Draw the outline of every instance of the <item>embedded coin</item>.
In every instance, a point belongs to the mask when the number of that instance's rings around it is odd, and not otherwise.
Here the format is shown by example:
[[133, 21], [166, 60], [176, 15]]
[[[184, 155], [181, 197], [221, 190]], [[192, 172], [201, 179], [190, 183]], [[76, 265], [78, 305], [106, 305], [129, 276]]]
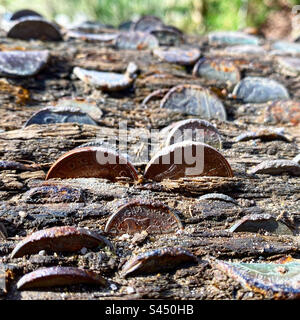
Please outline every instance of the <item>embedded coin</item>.
[[240, 45], [245, 44], [258, 45], [260, 41], [256, 36], [250, 35], [247, 34], [242, 32], [236, 31], [215, 31], [217, 32], [212, 32], [208, 34], [208, 39], [210, 44], [213, 45]]
[[148, 33], [137, 31], [129, 31], [131, 32], [122, 33], [116, 38], [115, 45], [117, 49], [130, 50], [142, 50], [153, 49], [159, 46], [159, 44], [157, 38], [153, 35]]
[[198, 59], [199, 59], [201, 54], [200, 50], [195, 48], [189, 49], [184, 49], [173, 47], [169, 47], [171, 48], [158, 48], [153, 50], [153, 54], [161, 60], [167, 62], [187, 66], [195, 64]]

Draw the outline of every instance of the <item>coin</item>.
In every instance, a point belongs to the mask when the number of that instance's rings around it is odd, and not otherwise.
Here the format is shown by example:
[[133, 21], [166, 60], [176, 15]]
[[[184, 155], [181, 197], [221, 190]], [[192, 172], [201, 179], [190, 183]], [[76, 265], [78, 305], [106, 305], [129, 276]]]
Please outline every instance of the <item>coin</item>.
[[143, 16], [132, 25], [132, 30], [146, 32], [151, 32], [152, 30], [157, 28], [163, 26], [163, 23], [161, 19], [157, 17], [148, 15], [149, 16]]
[[200, 50], [196, 48], [186, 49], [178, 48], [174, 47], [171, 47], [167, 48], [158, 48], [153, 50], [153, 55], [160, 59], [162, 61], [187, 66], [195, 64], [198, 59], [199, 59], [201, 54]]
[[214, 45], [235, 45], [248, 44], [257, 45], [260, 43], [260, 39], [255, 36], [246, 34], [242, 32], [236, 31], [216, 31], [208, 34], [208, 36], [209, 44]]
[[115, 45], [117, 49], [128, 50], [143, 50], [152, 49], [158, 47], [159, 44], [157, 38], [153, 35], [148, 33], [137, 31], [132, 31], [128, 32], [122, 33], [116, 38]]
[[276, 101], [269, 105], [266, 110], [264, 116], [264, 122], [267, 123], [277, 124], [280, 123], [285, 123], [289, 124], [296, 125], [300, 124], [300, 102], [295, 100], [287, 100], [285, 101]]
[[30, 16], [33, 16], [42, 17], [42, 15], [35, 11], [30, 9], [24, 9], [16, 11], [11, 15], [10, 20], [18, 20], [18, 19]]
[[253, 168], [249, 170], [248, 174], [265, 174], [278, 175], [286, 173], [297, 176], [300, 176], [300, 165], [295, 162], [291, 160], [285, 160], [279, 159], [277, 160], [267, 160], [262, 162]]

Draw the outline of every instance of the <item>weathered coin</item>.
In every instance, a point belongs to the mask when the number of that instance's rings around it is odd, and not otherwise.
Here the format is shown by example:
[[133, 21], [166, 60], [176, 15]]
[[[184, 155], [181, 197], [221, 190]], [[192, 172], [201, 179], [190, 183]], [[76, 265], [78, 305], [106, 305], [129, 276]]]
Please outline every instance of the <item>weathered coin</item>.
[[257, 45], [261, 42], [260, 41], [258, 37], [241, 32], [237, 31], [216, 31], [208, 34], [208, 39], [210, 44], [213, 45], [239, 45], [246, 44]]
[[300, 176], [300, 165], [295, 162], [291, 160], [267, 160], [262, 162], [253, 168], [249, 170], [249, 174], [265, 174], [278, 175], [286, 173], [297, 176]]
[[146, 32], [151, 32], [152, 30], [163, 26], [163, 23], [161, 19], [157, 17], [148, 15], [149, 16], [143, 16], [132, 25], [132, 30]]
[[300, 54], [300, 44], [291, 42], [283, 41], [275, 41], [271, 46], [271, 47], [274, 51], [273, 50], [273, 54]]
[[42, 18], [38, 17], [25, 17], [15, 21], [7, 33], [7, 37], [12, 38], [25, 40], [36, 39], [44, 41], [58, 41], [62, 40], [62, 36], [59, 29], [56, 24], [50, 22]]
[[159, 44], [157, 38], [153, 35], [148, 33], [137, 31], [129, 31], [131, 32], [126, 32], [119, 34], [115, 41], [115, 45], [117, 49], [132, 50], [146, 50], [153, 49], [159, 46]]
[[114, 181], [119, 177], [127, 177], [133, 180], [138, 180], [137, 171], [125, 156], [119, 154], [115, 151], [101, 147], [82, 147], [70, 151], [61, 156], [52, 166], [49, 170], [46, 179], [57, 178], [87, 178], [91, 177], [107, 179]]
[[170, 48], [158, 48], [153, 50], [153, 55], [160, 59], [162, 61], [187, 66], [195, 64], [196, 62], [200, 57], [201, 53], [199, 49], [195, 48], [189, 49], [185, 49], [173, 47], [168, 47]]
[[281, 123], [285, 124], [285, 123], [289, 124], [296, 125], [300, 124], [300, 102], [295, 100], [285, 100], [280, 101], [276, 101], [270, 104], [267, 108], [264, 115], [264, 122], [267, 123], [276, 124]]
[[9, 77], [26, 77], [35, 75], [48, 63], [50, 55], [48, 50], [41, 51], [0, 51], [0, 76]]
[[151, 160], [148, 163], [145, 169], [144, 177], [156, 181], [161, 181], [165, 179], [178, 179], [184, 177], [207, 176], [233, 177], [233, 173], [229, 164], [222, 154], [212, 147], [204, 143], [189, 141], [185, 141], [183, 142], [174, 144], [164, 148], [155, 154]]
[[112, 249], [112, 244], [104, 237], [96, 233], [84, 228], [78, 228], [70, 226], [63, 226], [59, 227], [55, 227], [37, 231], [23, 239], [14, 249], [11, 255], [12, 258], [16, 258], [37, 253], [42, 250], [57, 252], [71, 252], [78, 251], [82, 248], [94, 248], [100, 246], [107, 246]]
[[258, 45], [236, 45], [232, 46], [229, 46], [222, 49], [211, 49], [210, 52], [211, 54], [218, 55], [240, 56], [244, 56], [245, 55], [249, 56], [254, 55], [259, 55], [259, 56], [268, 54], [267, 53], [267, 51], [262, 47]]
[[296, 76], [300, 74], [300, 58], [290, 57], [278, 57], [277, 60], [281, 68], [281, 72], [288, 75]]
[[109, 218], [104, 231], [115, 234], [120, 234], [124, 233], [131, 234], [139, 232], [143, 230], [150, 234], [175, 232], [183, 228], [180, 220], [176, 213], [172, 211], [169, 207], [160, 202], [155, 202], [143, 200], [132, 200], [124, 205], [114, 214]]
[[291, 140], [289, 139], [283, 134], [277, 131], [266, 128], [264, 128], [254, 132], [252, 131], [251, 131], [243, 133], [237, 136], [235, 139], [236, 142], [240, 142], [245, 141], [259, 139], [262, 141], [266, 141], [281, 140], [287, 142], [291, 142]]
[[62, 123], [76, 123], [94, 125], [96, 126], [97, 124], [89, 115], [81, 111], [80, 108], [74, 107], [48, 107], [42, 109], [37, 112], [30, 118], [27, 121], [24, 125], [24, 128], [32, 124], [41, 124]]
[[208, 90], [196, 85], [179, 85], [169, 90], [169, 91], [164, 97], [161, 102], [160, 107], [169, 109], [180, 113], [198, 116], [205, 119], [217, 119], [223, 121], [227, 118], [225, 109], [221, 101], [213, 94]]
[[236, 204], [237, 204], [237, 201], [233, 199], [233, 198], [221, 193], [209, 193], [204, 195], [197, 198], [201, 201], [206, 200], [217, 200], [221, 201], [230, 202]]
[[266, 78], [256, 77], [246, 77], [239, 82], [234, 88], [233, 93], [234, 98], [240, 99], [244, 102], [253, 103], [260, 103], [282, 99], [282, 100], [289, 99], [289, 94], [286, 88], [281, 84], [274, 80]]
[[36, 270], [25, 275], [18, 281], [17, 286], [17, 290], [23, 290], [35, 288], [45, 288], [57, 286], [66, 286], [76, 284], [85, 284], [98, 285], [105, 286], [108, 282], [101, 276], [92, 271], [73, 267], [69, 267], [55, 266], [57, 267], [41, 268]]
[[183, 120], [178, 122], [170, 131], [165, 141], [165, 147], [179, 142], [186, 141], [191, 141], [202, 142], [211, 146], [217, 149], [222, 148], [222, 143], [220, 135], [216, 127], [209, 122], [205, 120], [195, 119], [189, 119]]
[[166, 26], [162, 26], [164, 27], [159, 27], [155, 29], [153, 29], [150, 33], [156, 37], [158, 41], [160, 46], [179, 46], [183, 44], [184, 43], [184, 39], [182, 33], [173, 28]]
[[223, 83], [227, 83], [234, 84], [238, 83], [241, 77], [240, 72], [237, 66], [231, 61], [218, 59], [208, 58], [201, 58], [194, 67], [193, 71], [193, 75], [201, 77], [210, 80], [214, 80], [219, 81]]
[[42, 17], [42, 15], [35, 11], [30, 9], [24, 9], [16, 11], [11, 15], [10, 20], [17, 20], [26, 17], [31, 16]]
[[101, 33], [97, 34], [80, 32], [81, 31], [69, 31], [67, 34], [68, 37], [74, 39], [79, 39], [84, 41], [97, 42], [112, 42], [117, 38], [119, 34], [117, 33]]

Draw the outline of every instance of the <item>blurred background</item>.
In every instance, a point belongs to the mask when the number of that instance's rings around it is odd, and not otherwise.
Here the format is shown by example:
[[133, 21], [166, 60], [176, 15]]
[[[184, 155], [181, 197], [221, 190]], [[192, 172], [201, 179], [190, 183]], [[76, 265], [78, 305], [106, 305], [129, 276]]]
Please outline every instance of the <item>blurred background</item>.
[[55, 20], [59, 23], [66, 25], [73, 23], [79, 23], [88, 20], [96, 20], [106, 24], [117, 26], [124, 21], [136, 19], [143, 15], [155, 15], [163, 19], [166, 24], [171, 24], [179, 28], [188, 33], [201, 34], [213, 30], [238, 30], [247, 27], [255, 27], [264, 33], [267, 38], [284, 38], [291, 32], [291, 14], [293, 6], [300, 4], [300, 0], [133, 0], [30, 0], [0, 0], [0, 13], [26, 8], [32, 9], [39, 12], [49, 19]]

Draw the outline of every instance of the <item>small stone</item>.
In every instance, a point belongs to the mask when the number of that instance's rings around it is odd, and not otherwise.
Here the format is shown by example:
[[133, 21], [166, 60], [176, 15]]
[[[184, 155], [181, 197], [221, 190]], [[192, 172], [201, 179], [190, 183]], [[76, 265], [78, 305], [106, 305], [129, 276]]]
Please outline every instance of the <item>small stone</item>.
[[19, 211], [19, 216], [22, 218], [26, 218], [28, 214], [27, 212], [23, 211]]
[[37, 253], [41, 256], [45, 256], [46, 255], [46, 251], [44, 250], [42, 250]]
[[80, 251], [81, 254], [84, 255], [87, 253], [87, 248], [85, 247], [83, 247]]

